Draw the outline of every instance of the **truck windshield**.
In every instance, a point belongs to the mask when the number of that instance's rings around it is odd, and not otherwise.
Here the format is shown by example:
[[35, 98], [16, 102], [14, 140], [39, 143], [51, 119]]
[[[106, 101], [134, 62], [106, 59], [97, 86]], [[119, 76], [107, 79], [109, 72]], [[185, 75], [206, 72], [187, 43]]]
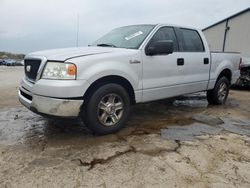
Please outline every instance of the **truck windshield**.
[[137, 49], [138, 49], [144, 40], [152, 30], [153, 29], [155, 25], [135, 25], [131, 26], [128, 26], [117, 28], [113, 30], [99, 39], [90, 46], [92, 46], [114, 47], [120, 48]]

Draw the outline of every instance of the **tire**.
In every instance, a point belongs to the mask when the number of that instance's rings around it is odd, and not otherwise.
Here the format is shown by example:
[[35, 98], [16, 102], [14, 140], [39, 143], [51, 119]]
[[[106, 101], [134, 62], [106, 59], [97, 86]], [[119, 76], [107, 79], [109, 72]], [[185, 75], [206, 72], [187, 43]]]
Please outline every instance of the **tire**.
[[95, 133], [99, 135], [103, 135], [113, 133], [117, 131], [123, 127], [127, 121], [129, 117], [130, 111], [130, 99], [128, 94], [126, 90], [120, 85], [111, 83], [112, 84], [106, 84], [94, 89], [86, 100], [86, 105], [84, 105], [83, 110], [82, 118], [86, 126]]
[[227, 99], [229, 91], [230, 84], [229, 80], [225, 77], [221, 77], [216, 83], [214, 89], [212, 90], [207, 91], [207, 99], [209, 104], [211, 104], [220, 105], [225, 103]]

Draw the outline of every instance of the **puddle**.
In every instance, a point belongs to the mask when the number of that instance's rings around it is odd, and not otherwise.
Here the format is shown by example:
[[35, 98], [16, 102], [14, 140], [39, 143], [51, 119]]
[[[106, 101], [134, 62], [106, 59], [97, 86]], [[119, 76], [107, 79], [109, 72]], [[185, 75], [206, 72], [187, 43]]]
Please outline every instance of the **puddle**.
[[59, 136], [64, 137], [71, 136], [73, 137], [89, 135], [90, 133], [80, 121], [59, 121], [49, 120], [33, 113], [23, 107], [19, 107], [17, 108], [9, 108], [7, 111], [3, 110], [0, 111], [0, 144], [9, 145], [20, 143], [31, 143], [35, 140], [40, 139], [45, 139], [49, 137], [57, 137]]
[[171, 127], [168, 129], [162, 129], [161, 132], [161, 137], [166, 139], [184, 141], [190, 141], [195, 140], [195, 136], [200, 136], [206, 134], [219, 134], [223, 129], [219, 127], [206, 125], [204, 124], [198, 123], [194, 123], [194, 124], [186, 126], [175, 126]]
[[[221, 131], [225, 131], [237, 134], [242, 135], [250, 136], [250, 121], [248, 120], [240, 120], [225, 118], [221, 118], [209, 116], [202, 115], [198, 116], [194, 116], [194, 118], [203, 123], [194, 123], [190, 125], [186, 126], [174, 126], [170, 127], [167, 129], [162, 129], [161, 132], [161, 137], [166, 139], [184, 141], [191, 141], [196, 139], [196, 136], [207, 135], [216, 135], [220, 133]], [[208, 124], [203, 124], [206, 123]]]
[[177, 97], [173, 104], [173, 105], [178, 107], [179, 106], [197, 107], [207, 107], [208, 105], [208, 104], [205, 93], [204, 92], [193, 94]]
[[117, 134], [112, 134], [104, 136], [98, 137], [92, 134], [80, 120], [63, 120], [59, 121], [49, 120], [43, 117], [33, 113], [23, 107], [3, 109], [0, 112], [0, 145], [8, 145], [23, 144], [34, 147], [37, 145], [47, 142], [54, 146], [71, 145], [79, 145], [95, 144], [119, 139], [119, 136], [126, 135], [126, 136], [131, 135], [152, 134], [158, 132], [162, 128], [164, 128], [170, 125], [187, 125], [194, 122], [191, 117], [179, 116], [174, 113], [177, 113], [167, 109], [168, 114], [166, 115], [164, 111], [164, 106], [161, 106], [162, 109], [157, 112], [150, 112], [152, 108], [149, 107], [139, 110], [143, 106], [137, 106], [134, 113], [125, 128], [120, 130]]

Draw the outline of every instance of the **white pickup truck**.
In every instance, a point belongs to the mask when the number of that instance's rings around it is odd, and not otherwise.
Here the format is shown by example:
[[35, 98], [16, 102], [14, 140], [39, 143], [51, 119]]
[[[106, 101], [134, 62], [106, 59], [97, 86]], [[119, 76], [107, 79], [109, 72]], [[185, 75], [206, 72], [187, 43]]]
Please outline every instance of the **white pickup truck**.
[[131, 105], [202, 91], [207, 91], [207, 99], [210, 104], [224, 104], [227, 98], [230, 84], [234, 84], [240, 75], [239, 66], [241, 58], [239, 53], [226, 53], [210, 52], [209, 47], [203, 34], [200, 30], [172, 25], [163, 24], [151, 25], [136, 25], [121, 27], [113, 30], [92, 44], [87, 47], [59, 49], [37, 52], [29, 54], [25, 57], [25, 75], [20, 84], [19, 91], [19, 101], [33, 112], [46, 116], [71, 118], [76, 117], [82, 118], [88, 128], [99, 134], [106, 134], [114, 132], [123, 127], [128, 119]]

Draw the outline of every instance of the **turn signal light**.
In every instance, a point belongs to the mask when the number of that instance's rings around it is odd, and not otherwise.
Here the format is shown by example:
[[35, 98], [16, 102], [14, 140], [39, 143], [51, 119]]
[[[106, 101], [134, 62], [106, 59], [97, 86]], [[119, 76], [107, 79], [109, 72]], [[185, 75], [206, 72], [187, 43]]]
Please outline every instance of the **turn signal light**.
[[76, 66], [73, 64], [68, 64], [67, 71], [69, 75], [76, 75]]

